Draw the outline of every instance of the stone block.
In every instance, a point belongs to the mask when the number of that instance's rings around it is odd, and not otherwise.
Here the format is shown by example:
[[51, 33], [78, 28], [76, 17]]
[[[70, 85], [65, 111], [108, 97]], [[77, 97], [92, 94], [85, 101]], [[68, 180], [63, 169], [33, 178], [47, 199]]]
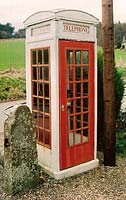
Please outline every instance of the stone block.
[[29, 108], [28, 107], [23, 105], [19, 105], [18, 107], [14, 107], [13, 111], [10, 113], [4, 125], [4, 187], [6, 192], [10, 194], [14, 194], [25, 189], [29, 188], [33, 188], [37, 186], [38, 180], [38, 163], [37, 148], [36, 141], [35, 124], [33, 120], [32, 115]]

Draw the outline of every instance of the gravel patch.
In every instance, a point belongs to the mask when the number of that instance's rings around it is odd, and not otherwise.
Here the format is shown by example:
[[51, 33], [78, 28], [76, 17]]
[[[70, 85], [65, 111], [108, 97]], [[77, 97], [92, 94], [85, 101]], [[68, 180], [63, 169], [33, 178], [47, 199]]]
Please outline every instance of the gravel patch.
[[[36, 189], [23, 192], [19, 193], [12, 197], [7, 195], [3, 190], [1, 186], [0, 187], [0, 200], [126, 200], [126, 161], [124, 158], [118, 157], [117, 160], [117, 166], [115, 167], [105, 167], [101, 162], [98, 168], [85, 173], [83, 173], [73, 177], [64, 179], [62, 180], [55, 180], [51, 177], [45, 174], [42, 174], [40, 178], [40, 182], [37, 188]], [[1, 166], [0, 169], [1, 175], [3, 171], [2, 167]], [[3, 180], [0, 177], [1, 183], [1, 185]]]

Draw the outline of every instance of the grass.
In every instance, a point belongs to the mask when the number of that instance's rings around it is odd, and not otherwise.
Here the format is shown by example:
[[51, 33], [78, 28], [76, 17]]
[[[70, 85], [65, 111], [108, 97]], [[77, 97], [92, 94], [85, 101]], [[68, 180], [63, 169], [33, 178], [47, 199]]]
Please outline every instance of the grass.
[[9, 71], [4, 73], [5, 72], [0, 72], [0, 102], [7, 101], [15, 100], [24, 99], [26, 95], [26, 88], [25, 71], [23, 70], [18, 70], [14, 71], [14, 70], [10, 72]]
[[[115, 49], [115, 63], [117, 67], [126, 67], [126, 50]], [[98, 51], [102, 51], [102, 48], [100, 47], [98, 47]]]
[[0, 71], [5, 70], [11, 70], [12, 68], [15, 69], [20, 69], [25, 68], [25, 39], [10, 39], [5, 40], [0, 40]]
[[[25, 68], [25, 39], [7, 39], [5, 40], [0, 40], [0, 101], [20, 99], [25, 97], [25, 72], [24, 74]], [[124, 50], [115, 50], [116, 65], [120, 67], [125, 65], [126, 67], [126, 51]], [[122, 71], [123, 74], [125, 74], [125, 71]], [[22, 74], [23, 71], [23, 76]]]
[[115, 61], [117, 66], [120, 67], [126, 67], [126, 50], [122, 50], [116, 49], [115, 52]]
[[117, 132], [116, 135], [116, 151], [117, 155], [122, 155], [120, 156], [125, 157], [126, 153], [126, 131], [119, 131], [121, 132]]

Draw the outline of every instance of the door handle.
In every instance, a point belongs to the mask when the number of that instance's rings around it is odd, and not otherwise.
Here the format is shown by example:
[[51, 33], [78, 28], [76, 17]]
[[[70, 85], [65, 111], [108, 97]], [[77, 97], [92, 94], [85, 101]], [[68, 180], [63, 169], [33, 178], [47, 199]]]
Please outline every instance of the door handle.
[[65, 108], [64, 105], [61, 105], [61, 109], [64, 113]]

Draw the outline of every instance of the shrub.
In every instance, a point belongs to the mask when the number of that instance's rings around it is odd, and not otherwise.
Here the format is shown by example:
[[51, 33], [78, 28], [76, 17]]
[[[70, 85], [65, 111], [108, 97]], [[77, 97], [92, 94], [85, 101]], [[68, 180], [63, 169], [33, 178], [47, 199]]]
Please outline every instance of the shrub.
[[[100, 49], [98, 52], [97, 67], [98, 65], [98, 122], [97, 120], [98, 124], [98, 149], [101, 150], [103, 145], [103, 118], [104, 114], [103, 105], [103, 57], [102, 52]], [[119, 67], [115, 67], [115, 87], [116, 103], [116, 117], [117, 119], [120, 110], [122, 98], [123, 98], [124, 91], [124, 87], [123, 74]]]

